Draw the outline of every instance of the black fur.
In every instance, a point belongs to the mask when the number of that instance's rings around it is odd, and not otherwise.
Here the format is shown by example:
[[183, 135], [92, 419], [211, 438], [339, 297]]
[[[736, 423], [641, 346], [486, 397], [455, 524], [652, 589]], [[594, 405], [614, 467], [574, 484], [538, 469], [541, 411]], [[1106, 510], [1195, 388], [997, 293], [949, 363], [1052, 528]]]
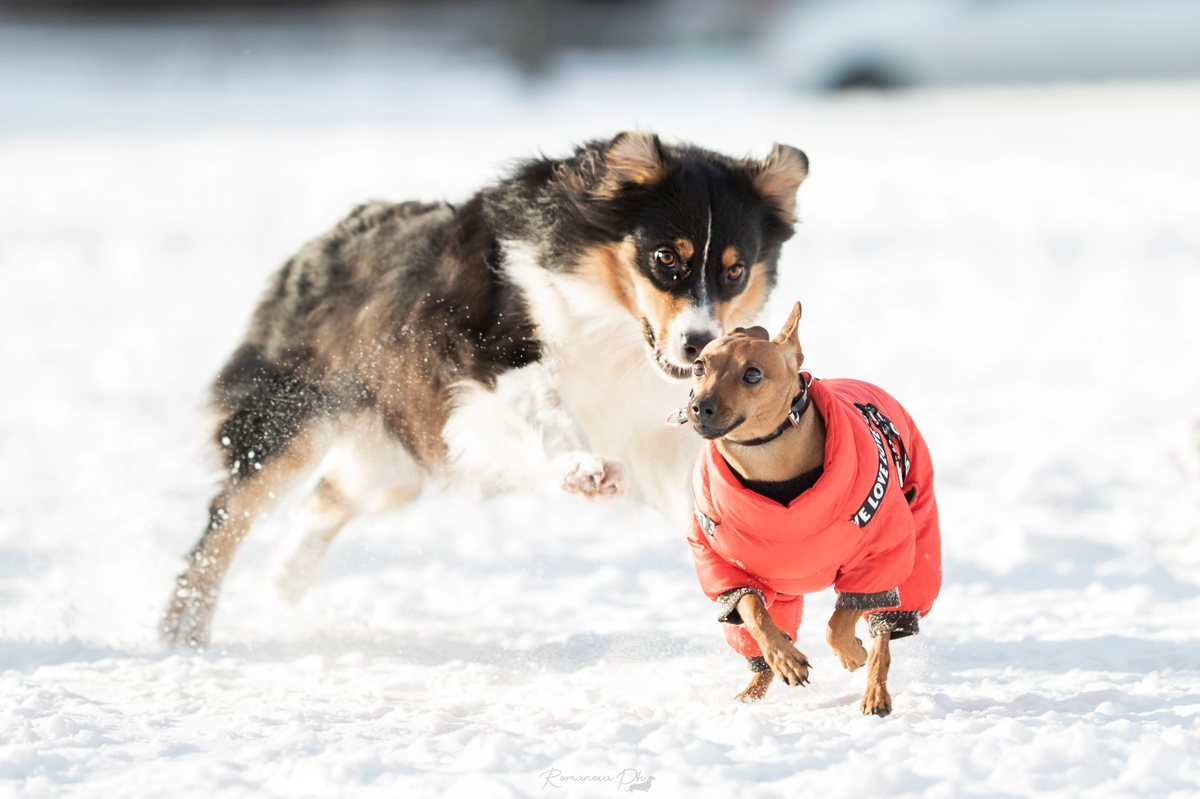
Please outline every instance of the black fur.
[[[793, 226], [778, 215], [753, 186], [753, 171], [747, 162], [689, 145], [657, 146], [665, 164], [665, 176], [648, 187], [628, 183], [616, 197], [598, 197], [596, 192], [605, 174], [604, 155], [613, 141], [594, 141], [578, 148], [573, 157], [562, 161], [540, 158], [520, 164], [511, 178], [483, 192], [492, 226], [506, 238], [541, 240], [547, 244], [548, 268], [569, 270], [589, 246], [622, 240], [632, 234], [638, 247], [639, 266], [662, 290], [699, 292], [698, 271], [681, 283], [656, 274], [649, 256], [653, 250], [682, 236], [703, 242], [707, 228], [708, 209], [712, 208], [713, 252], [719, 252], [729, 245], [738, 246], [750, 264], [763, 261], [769, 270], [772, 285], [780, 246], [794, 234]], [[709, 297], [735, 297], [746, 285], [724, 285], [715, 270], [706, 274]]]
[[[312, 416], [377, 403], [383, 381], [420, 382], [440, 397], [456, 379], [471, 378], [490, 385], [501, 372], [539, 360], [542, 352], [524, 298], [503, 276], [501, 240], [534, 242], [544, 253], [544, 265], [551, 270], [571, 270], [588, 247], [634, 238], [639, 268], [662, 291], [729, 299], [741, 292], [748, 281], [727, 282], [719, 269], [694, 270], [680, 280], [656, 271], [651, 255], [656, 248], [681, 236], [703, 242], [712, 211], [713, 253], [735, 244], [750, 264], [760, 263], [773, 287], [778, 250], [793, 230], [756, 191], [749, 163], [690, 146], [659, 146], [665, 175], [650, 186], [627, 185], [612, 197], [600, 193], [610, 141], [596, 141], [580, 147], [565, 160], [541, 158], [521, 163], [510, 177], [457, 207], [442, 203], [367, 204], [304, 249], [276, 274], [242, 344], [218, 378], [213, 391], [214, 406], [222, 416], [217, 433], [228, 469], [241, 471], [272, 457]], [[414, 403], [428, 399], [429, 392], [390, 387], [402, 406], [391, 408], [389, 423], [421, 457], [427, 454], [418, 439], [430, 439], [441, 419], [428, 419]], [[361, 322], [360, 313], [369, 305], [377, 309], [370, 324]]]
[[[678, 355], [699, 342], [701, 326], [713, 329], [754, 316], [773, 284], [780, 246], [792, 233], [794, 193], [808, 168], [803, 153], [778, 146], [765, 161], [736, 160], [691, 146], [666, 146], [648, 134], [621, 134], [612, 140], [588, 143], [564, 159], [537, 158], [518, 165], [510, 176], [458, 205], [413, 202], [363, 204], [328, 233], [307, 244], [274, 275], [243, 340], [215, 381], [211, 396], [227, 478], [211, 504], [208, 526], [175, 586], [160, 629], [168, 641], [204, 647], [221, 583], [238, 546], [259, 514], [294, 486], [332, 440], [316, 427], [328, 423], [330, 433], [354, 433], [338, 417], [361, 416], [375, 430], [380, 423], [403, 444], [423, 473], [455, 474], [443, 432], [452, 410], [454, 386], [468, 379], [490, 389], [506, 371], [540, 361], [549, 344], [559, 348], [574, 330], [559, 330], [552, 342], [541, 342], [525, 292], [515, 281], [519, 259], [527, 290], [542, 290], [546, 274], [581, 273], [571, 291], [597, 293], [593, 299], [617, 312], [602, 322], [619, 331], [628, 311], [633, 344], [642, 326], [654, 368], [675, 379], [687, 373]], [[690, 453], [630, 449], [614, 453], [563, 453], [598, 457], [599, 475], [567, 473], [572, 490], [617, 490], [627, 454], [648, 474], [674, 469], [682, 487]], [[357, 510], [353, 499], [340, 496], [335, 478], [313, 496], [332, 505], [342, 517]], [[625, 390], [615, 372], [603, 387], [615, 397]], [[679, 252], [674, 267], [667, 270], [660, 256], [670, 246]], [[735, 247], [737, 268], [722, 254]], [[677, 340], [664, 351], [663, 330]]]

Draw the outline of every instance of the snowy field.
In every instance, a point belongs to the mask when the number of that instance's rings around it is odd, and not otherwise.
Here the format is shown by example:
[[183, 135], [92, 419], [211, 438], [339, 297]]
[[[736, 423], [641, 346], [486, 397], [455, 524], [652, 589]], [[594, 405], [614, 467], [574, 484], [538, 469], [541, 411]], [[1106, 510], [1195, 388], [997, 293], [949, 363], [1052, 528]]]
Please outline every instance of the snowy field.
[[[650, 796], [1196, 796], [1200, 785], [1200, 490], [1195, 439], [1200, 410], [1200, 148], [1200, 84], [1024, 89], [815, 100], [649, 86], [627, 75], [621, 85], [598, 79], [439, 117], [334, 127], [9, 131], [0, 148], [0, 796], [168, 796], [604, 796], [635, 775], [655, 777]], [[571, 142], [636, 125], [731, 152], [765, 154], [775, 139], [806, 149], [813, 169], [799, 196], [803, 224], [783, 255], [782, 282], [765, 316], [775, 326], [794, 298], [805, 302], [801, 339], [816, 374], [871, 379], [902, 398], [927, 435], [938, 469], [947, 583], [919, 638], [894, 645], [892, 717], [859, 716], [863, 675], [842, 673], [822, 637], [833, 596], [812, 597], [798, 645], [815, 663], [811, 688], [774, 687], [761, 706], [732, 703], [750, 675], [724, 644], [712, 605], [700, 593], [681, 532], [638, 507], [516, 495], [475, 502], [431, 490], [407, 510], [355, 521], [335, 544], [318, 584], [297, 608], [279, 601], [269, 580], [295, 526], [286, 508], [257, 529], [234, 564], [215, 623], [213, 648], [201, 656], [164, 652], [154, 627], [183, 557], [203, 527], [215, 469], [204, 457], [203, 390], [239, 337], [270, 271], [363, 198], [463, 198], [517, 155], [565, 152]]]

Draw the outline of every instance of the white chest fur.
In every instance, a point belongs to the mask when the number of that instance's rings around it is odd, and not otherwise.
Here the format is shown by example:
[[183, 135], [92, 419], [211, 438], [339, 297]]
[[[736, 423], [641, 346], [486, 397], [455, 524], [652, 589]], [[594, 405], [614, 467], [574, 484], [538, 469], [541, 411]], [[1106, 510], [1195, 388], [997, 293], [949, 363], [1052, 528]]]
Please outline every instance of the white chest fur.
[[[578, 445], [606, 459], [619, 461], [630, 471], [632, 496], [653, 505], [672, 518], [685, 519], [691, 508], [690, 473], [701, 440], [689, 429], [666, 426], [667, 413], [687, 401], [688, 382], [668, 379], [650, 359], [638, 320], [587, 280], [542, 269], [528, 245], [508, 243], [505, 248], [507, 275], [525, 292], [544, 350], [543, 363], [501, 376], [497, 389], [486, 396], [467, 387], [446, 431], [449, 444], [462, 437], [467, 416], [477, 415], [481, 403], [491, 406], [487, 411], [495, 430], [499, 404], [523, 406], [520, 424], [508, 424], [512, 430], [543, 421], [550, 428], [561, 425], [563, 411], [578, 427]], [[544, 443], [564, 440], [552, 428], [541, 433]], [[521, 449], [529, 453], [529, 429]], [[517, 399], [530, 391], [539, 399]]]

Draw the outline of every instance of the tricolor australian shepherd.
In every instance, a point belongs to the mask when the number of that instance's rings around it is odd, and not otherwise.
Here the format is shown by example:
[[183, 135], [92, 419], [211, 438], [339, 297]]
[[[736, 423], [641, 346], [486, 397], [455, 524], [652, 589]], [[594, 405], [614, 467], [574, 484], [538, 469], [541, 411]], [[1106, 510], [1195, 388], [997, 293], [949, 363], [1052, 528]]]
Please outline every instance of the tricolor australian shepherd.
[[356, 514], [409, 502], [428, 478], [493, 490], [543, 483], [595, 498], [631, 494], [679, 517], [690, 510], [688, 477], [700, 439], [666, 428], [662, 416], [686, 389], [693, 360], [708, 341], [756, 318], [775, 282], [780, 246], [792, 235], [796, 190], [807, 174], [807, 159], [800, 150], [777, 144], [764, 160], [736, 159], [638, 132], [580, 146], [568, 159], [533, 159], [463, 203], [368, 203], [302, 250], [275, 274], [242, 342], [214, 383], [212, 400], [225, 476], [203, 535], [191, 553], [162, 619], [161, 632], [170, 643], [204, 648], [223, 577], [253, 521], [317, 467], [335, 442], [353, 455], [322, 475], [306, 505], [314, 522], [276, 583], [286, 598], [299, 599], [332, 538]]

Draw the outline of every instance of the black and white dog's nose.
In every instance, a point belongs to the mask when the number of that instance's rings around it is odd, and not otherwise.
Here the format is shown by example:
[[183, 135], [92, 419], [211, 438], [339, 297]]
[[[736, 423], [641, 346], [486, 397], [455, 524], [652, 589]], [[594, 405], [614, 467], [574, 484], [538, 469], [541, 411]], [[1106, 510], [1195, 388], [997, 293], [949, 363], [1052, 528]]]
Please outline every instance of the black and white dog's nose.
[[718, 412], [718, 405], [714, 400], [708, 399], [702, 399], [694, 402], [691, 407], [693, 414], [703, 423], [707, 422], [715, 418]]
[[684, 334], [681, 338], [681, 342], [684, 355], [688, 361], [692, 361], [696, 359], [705, 346], [713, 340], [711, 336], [705, 333], [692, 332]]

